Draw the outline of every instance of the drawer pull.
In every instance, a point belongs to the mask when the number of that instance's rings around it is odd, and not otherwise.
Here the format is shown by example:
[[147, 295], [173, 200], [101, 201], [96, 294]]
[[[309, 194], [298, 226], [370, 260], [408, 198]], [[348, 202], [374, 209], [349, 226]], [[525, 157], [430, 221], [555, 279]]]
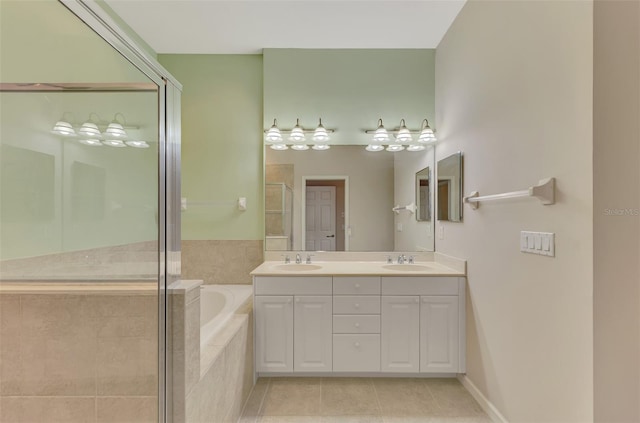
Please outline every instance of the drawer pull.
[[292, 299], [290, 297], [287, 301], [287, 304], [291, 304], [292, 303]]
[[355, 327], [358, 328], [360, 327], [360, 323], [355, 323]]
[[356, 289], [359, 289], [360, 288], [360, 284], [356, 283], [355, 286]]
[[359, 308], [360, 306], [360, 304], [358, 303], [356, 303], [354, 304], [355, 308]]
[[419, 300], [417, 297], [415, 300], [415, 303], [418, 303], [419, 301]]
[[298, 299], [297, 297], [295, 301], [297, 302], [295, 303], [297, 303], [301, 302], [300, 301], [299, 297]]
[[355, 342], [354, 345], [356, 348], [360, 348], [360, 343], [359, 342]]

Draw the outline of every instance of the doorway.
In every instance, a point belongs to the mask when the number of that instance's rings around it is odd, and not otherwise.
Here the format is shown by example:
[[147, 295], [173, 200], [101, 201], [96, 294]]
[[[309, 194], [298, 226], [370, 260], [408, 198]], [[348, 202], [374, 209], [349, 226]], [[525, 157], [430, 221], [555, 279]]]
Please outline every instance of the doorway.
[[306, 251], [348, 251], [348, 201], [348, 178], [343, 176], [318, 177], [304, 176], [303, 181], [303, 199], [304, 209], [302, 215], [302, 243]]

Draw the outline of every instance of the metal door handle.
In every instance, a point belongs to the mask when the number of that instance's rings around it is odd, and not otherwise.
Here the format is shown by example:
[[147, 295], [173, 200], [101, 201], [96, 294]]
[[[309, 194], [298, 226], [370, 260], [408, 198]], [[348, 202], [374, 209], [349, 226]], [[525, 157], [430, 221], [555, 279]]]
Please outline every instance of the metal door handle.
[[335, 234], [331, 235], [325, 236], [329, 238], [334, 238], [335, 236]]

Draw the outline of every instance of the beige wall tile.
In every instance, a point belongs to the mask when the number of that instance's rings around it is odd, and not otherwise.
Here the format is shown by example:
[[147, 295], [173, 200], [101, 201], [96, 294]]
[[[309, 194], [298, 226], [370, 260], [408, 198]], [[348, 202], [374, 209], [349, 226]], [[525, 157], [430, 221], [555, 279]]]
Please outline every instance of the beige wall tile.
[[249, 396], [246, 401], [242, 414], [242, 417], [248, 420], [252, 418], [254, 419], [258, 416], [268, 389], [270, 378], [259, 378], [253, 388]]
[[21, 335], [20, 312], [20, 297], [17, 295], [0, 295], [0, 395], [16, 395], [20, 393], [21, 375], [20, 376], [21, 362], [20, 345]]
[[185, 322], [185, 360], [185, 375], [186, 393], [190, 391], [200, 379], [200, 302], [198, 298], [186, 305]]
[[224, 403], [225, 393], [229, 388], [224, 378], [227, 353], [223, 350], [199, 384], [196, 389], [200, 389], [200, 411], [199, 411], [201, 422], [215, 422], [222, 421], [226, 414], [225, 404]]
[[95, 422], [95, 398], [61, 397], [0, 397], [0, 420], [4, 423], [74, 423]]
[[153, 396], [157, 391], [157, 351], [158, 347], [157, 340], [151, 340], [139, 338], [107, 338], [98, 340], [97, 364], [98, 368], [97, 374], [98, 396]]
[[249, 273], [263, 261], [263, 240], [182, 240], [182, 275], [184, 279], [202, 279], [204, 284], [252, 284]]
[[99, 397], [97, 400], [97, 423], [157, 423], [157, 415], [158, 401], [157, 397]]

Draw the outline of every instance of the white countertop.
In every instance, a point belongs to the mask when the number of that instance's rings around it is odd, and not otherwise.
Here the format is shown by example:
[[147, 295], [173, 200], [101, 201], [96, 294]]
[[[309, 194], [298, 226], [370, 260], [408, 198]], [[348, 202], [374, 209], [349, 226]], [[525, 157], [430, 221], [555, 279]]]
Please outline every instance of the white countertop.
[[251, 272], [251, 276], [372, 276], [465, 276], [464, 267], [456, 266], [458, 268], [450, 267], [440, 262], [432, 261], [422, 261], [411, 264], [398, 265], [396, 264], [390, 265], [385, 262], [375, 261], [315, 261], [310, 265], [290, 263], [285, 265], [282, 261], [266, 261]]

